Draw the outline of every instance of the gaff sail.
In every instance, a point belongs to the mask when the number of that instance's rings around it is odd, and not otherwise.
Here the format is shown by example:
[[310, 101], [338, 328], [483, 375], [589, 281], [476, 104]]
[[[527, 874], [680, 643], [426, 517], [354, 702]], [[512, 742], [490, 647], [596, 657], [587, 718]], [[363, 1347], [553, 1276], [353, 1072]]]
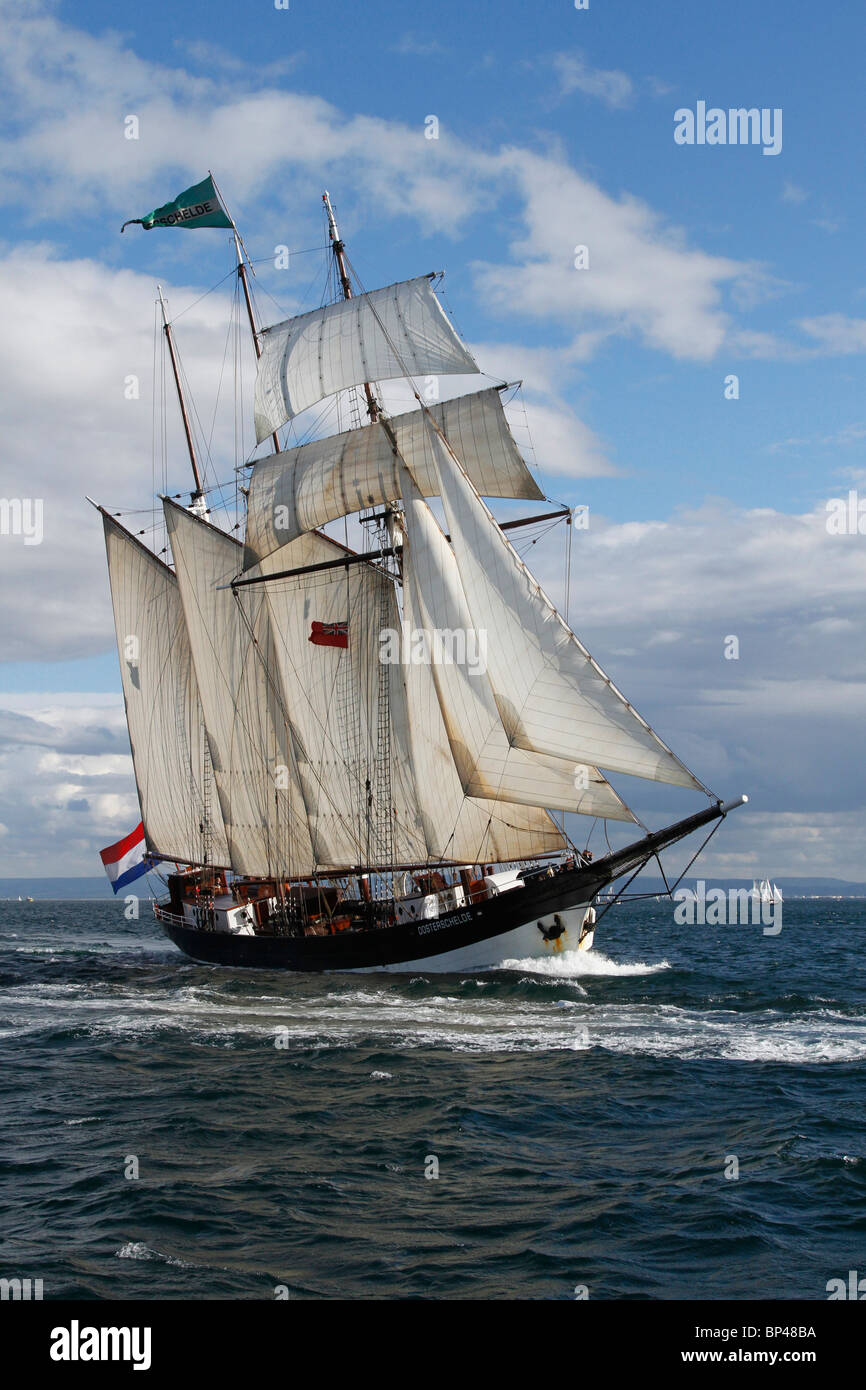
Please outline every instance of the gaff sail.
[[229, 866], [230, 857], [219, 803], [207, 787], [210, 768], [202, 708], [176, 577], [169, 568], [111, 517], [102, 513], [121, 676], [133, 762], [147, 846], [153, 852], [180, 862], [197, 863], [207, 857], [216, 865]]
[[268, 670], [274, 666], [273, 641], [265, 596], [257, 589], [236, 596], [228, 585], [237, 572], [241, 546], [220, 530], [166, 498], [164, 508], [192, 657], [198, 682], [232, 866], [237, 873], [264, 876], [308, 874], [312, 861], [309, 829], [289, 728]]

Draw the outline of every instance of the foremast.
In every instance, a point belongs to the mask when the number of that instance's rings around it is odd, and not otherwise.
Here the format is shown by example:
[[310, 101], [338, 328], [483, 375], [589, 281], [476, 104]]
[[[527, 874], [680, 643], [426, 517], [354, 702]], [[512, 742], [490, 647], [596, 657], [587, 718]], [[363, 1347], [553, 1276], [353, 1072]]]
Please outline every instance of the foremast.
[[183, 425], [190, 466], [193, 474], [194, 488], [190, 497], [191, 509], [203, 516], [206, 512], [203, 486], [190, 421], [183, 389], [177, 354], [165, 299], [161, 286], [157, 286], [163, 326], [163, 331], [169, 354]]

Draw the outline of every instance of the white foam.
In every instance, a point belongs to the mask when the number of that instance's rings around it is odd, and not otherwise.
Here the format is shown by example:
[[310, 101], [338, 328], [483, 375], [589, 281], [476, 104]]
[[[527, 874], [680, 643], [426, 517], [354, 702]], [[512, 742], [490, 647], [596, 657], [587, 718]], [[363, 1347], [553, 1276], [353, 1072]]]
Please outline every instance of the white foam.
[[[362, 989], [348, 982], [325, 993], [299, 978], [285, 994], [235, 995], [224, 991], [228, 975], [204, 986], [162, 981], [137, 988], [135, 982], [16, 986], [3, 992], [4, 1029], [23, 1035], [47, 1029], [70, 1028], [92, 1037], [140, 1039], [173, 1032], [215, 1045], [232, 1046], [252, 1040], [272, 1047], [278, 1035], [292, 1047], [353, 1048], [362, 1043], [397, 1050], [439, 1048], [472, 1053], [599, 1049], [622, 1054], [800, 1065], [866, 1060], [866, 1009], [857, 1015], [828, 1007], [744, 1012], [719, 1006], [680, 1007], [653, 1001], [612, 1000], [590, 986], [589, 975], [641, 976], [669, 969], [668, 963], [614, 962], [603, 956], [575, 952], [519, 965], [532, 987], [516, 998], [488, 975], [485, 989], [463, 988], [453, 993], [438, 992], [432, 983], [425, 988], [376, 987], [368, 975]], [[66, 1123], [95, 1122], [94, 1116]], [[378, 1072], [371, 1079], [392, 1079]]]
[[176, 1257], [170, 1256], [149, 1247], [142, 1242], [128, 1242], [115, 1252], [116, 1258], [150, 1261], [158, 1261], [184, 1269], [195, 1268], [192, 1264]]
[[578, 978], [582, 976], [610, 976], [623, 977], [654, 974], [671, 968], [667, 960], [651, 964], [643, 962], [616, 962], [595, 949], [589, 952], [573, 950], [550, 956], [503, 961], [496, 969], [513, 971], [562, 978]]

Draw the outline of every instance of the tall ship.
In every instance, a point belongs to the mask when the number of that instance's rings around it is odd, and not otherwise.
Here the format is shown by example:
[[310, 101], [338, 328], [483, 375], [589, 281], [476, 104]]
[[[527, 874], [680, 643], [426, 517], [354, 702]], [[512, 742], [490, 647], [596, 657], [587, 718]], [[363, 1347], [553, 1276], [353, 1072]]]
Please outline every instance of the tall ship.
[[[545, 593], [510, 539], [520, 527], [571, 519], [567, 508], [538, 513], [543, 497], [508, 426], [501, 385], [439, 400], [439, 379], [482, 372], [442, 306], [432, 273], [367, 292], [357, 282], [327, 193], [323, 195], [330, 291], [313, 310], [260, 328], [246, 251], [230, 219], [201, 223], [232, 227], [238, 312], [246, 318], [255, 352], [255, 447], [238, 466], [236, 521], [203, 480], [185, 377], [162, 291], [160, 335], [176, 389], [193, 479], [190, 497], [162, 497], [163, 524], [149, 544], [100, 505], [127, 717], [146, 853], [163, 871], [167, 891], [153, 908], [168, 937], [197, 962], [301, 971], [473, 970], [592, 946], [596, 899], [684, 837], [718, 824], [744, 797], [724, 803], [695, 776], [613, 684]], [[701, 794], [702, 808], [654, 832], [643, 826], [607, 778], [612, 772]], [[583, 823], [632, 822], [636, 837], [594, 858], [566, 833], [566, 814]], [[294, 441], [279, 435], [301, 412], [337, 402], [343, 429]], [[522, 499], [536, 509], [522, 520], [496, 521], [487, 498]], [[386, 409], [401, 381], [411, 410]], [[342, 542], [323, 529], [347, 517]]]

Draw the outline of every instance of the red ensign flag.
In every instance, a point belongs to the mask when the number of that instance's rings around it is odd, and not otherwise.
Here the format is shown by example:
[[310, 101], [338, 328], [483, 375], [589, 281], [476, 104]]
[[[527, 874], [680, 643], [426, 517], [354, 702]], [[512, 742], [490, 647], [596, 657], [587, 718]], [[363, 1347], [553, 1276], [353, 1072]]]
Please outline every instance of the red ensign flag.
[[342, 648], [348, 648], [348, 622], [324, 623], [313, 620], [309, 640], [312, 644]]

